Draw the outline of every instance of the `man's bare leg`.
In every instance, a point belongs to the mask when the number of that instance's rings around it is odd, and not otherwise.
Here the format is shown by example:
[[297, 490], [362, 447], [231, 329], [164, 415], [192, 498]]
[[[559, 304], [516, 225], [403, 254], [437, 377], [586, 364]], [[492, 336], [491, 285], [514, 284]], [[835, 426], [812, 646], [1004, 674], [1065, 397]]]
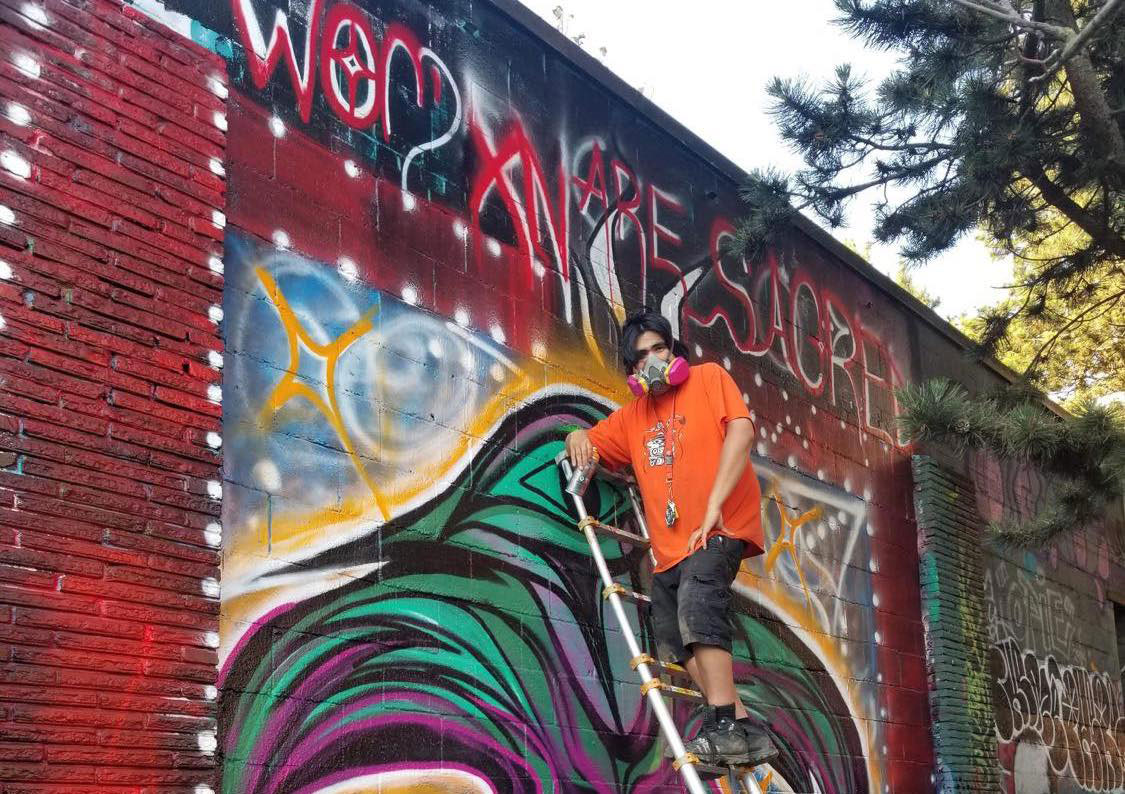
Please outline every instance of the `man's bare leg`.
[[698, 690], [706, 695], [706, 691], [704, 687], [698, 665], [694, 655], [687, 659], [684, 665], [687, 670], [690, 677]]
[[703, 693], [710, 706], [734, 704], [736, 720], [747, 716], [747, 712], [739, 697], [733, 679], [733, 662], [731, 653], [719, 647], [696, 643], [692, 646], [693, 656], [684, 664], [693, 680]]

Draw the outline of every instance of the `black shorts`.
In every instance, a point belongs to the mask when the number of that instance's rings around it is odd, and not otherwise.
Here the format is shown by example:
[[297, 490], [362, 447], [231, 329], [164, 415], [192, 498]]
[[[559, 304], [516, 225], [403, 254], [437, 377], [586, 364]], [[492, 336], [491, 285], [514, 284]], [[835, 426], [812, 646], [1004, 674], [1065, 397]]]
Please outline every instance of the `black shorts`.
[[731, 586], [738, 572], [745, 547], [744, 541], [716, 534], [709, 539], [706, 547], [698, 550], [671, 568], [654, 575], [652, 589], [652, 620], [658, 655], [661, 661], [682, 663], [691, 656], [690, 646], [695, 643], [720, 647], [728, 651], [732, 649], [731, 600]]

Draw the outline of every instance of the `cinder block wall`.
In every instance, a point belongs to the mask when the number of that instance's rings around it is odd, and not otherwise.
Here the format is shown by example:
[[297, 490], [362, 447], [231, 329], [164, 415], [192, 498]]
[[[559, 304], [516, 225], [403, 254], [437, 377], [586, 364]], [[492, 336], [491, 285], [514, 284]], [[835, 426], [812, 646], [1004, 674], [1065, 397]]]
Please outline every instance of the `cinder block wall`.
[[[930, 707], [947, 696], [926, 640], [909, 453], [894, 433], [895, 385], [943, 374], [981, 389], [1001, 376], [961, 357], [962, 340], [931, 313], [813, 225], [801, 221], [756, 261], [731, 255], [724, 246], [743, 210], [736, 167], [514, 2], [169, 0], [122, 6], [101, 0], [37, 3], [0, 1], [3, 102], [4, 170], [2, 345], [3, 555], [0, 626], [5, 633], [0, 778], [10, 790], [257, 792], [678, 790], [563, 495], [552, 461], [569, 426], [592, 423], [624, 400], [616, 326], [642, 304], [664, 311], [696, 362], [723, 365], [742, 387], [758, 432], [752, 462], [762, 487], [767, 553], [745, 564], [737, 582], [736, 675], [750, 712], [772, 729], [784, 755], [761, 775], [779, 792], [951, 792], [970, 779], [947, 774]], [[1037, 772], [966, 754], [972, 779], [1035, 785]], [[644, 554], [605, 543], [612, 571], [623, 585], [646, 587]], [[606, 521], [626, 520], [612, 491], [597, 491], [588, 506]], [[1108, 565], [1101, 593], [1115, 592], [1118, 567]], [[1085, 644], [1105, 645], [1101, 622]], [[631, 614], [647, 643], [645, 613]]]
[[209, 790], [215, 765], [219, 621], [220, 407], [218, 392], [223, 346], [217, 329], [223, 278], [208, 263], [223, 253], [222, 211], [225, 205], [223, 100], [209, 88], [209, 80], [226, 81], [222, 59], [119, 3], [0, 3], [0, 481], [0, 788], [7, 792]]
[[922, 558], [922, 599], [932, 686], [931, 700], [938, 768], [944, 790], [992, 792], [997, 790], [1114, 791], [1125, 788], [1121, 668], [1117, 630], [1122, 596], [1112, 586], [1121, 580], [1121, 512], [1111, 508], [1107, 523], [1078, 528], [1039, 553], [1006, 548], [987, 540], [987, 521], [1027, 516], [1042, 504], [1047, 481], [1036, 469], [983, 454], [953, 455], [946, 449], [915, 457], [916, 500]]

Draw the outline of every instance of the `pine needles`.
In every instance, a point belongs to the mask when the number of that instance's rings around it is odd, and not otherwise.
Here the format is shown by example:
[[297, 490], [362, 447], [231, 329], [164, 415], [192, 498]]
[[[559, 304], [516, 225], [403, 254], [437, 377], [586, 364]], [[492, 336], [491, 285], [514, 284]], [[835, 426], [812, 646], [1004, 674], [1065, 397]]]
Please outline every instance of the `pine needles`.
[[1034, 515], [1021, 518], [1009, 516], [990, 525], [991, 535], [1003, 544], [1021, 548], [1040, 549], [1065, 532], [1105, 517], [1108, 505], [1119, 505], [1125, 490], [1125, 419], [1119, 406], [1086, 403], [1075, 416], [1060, 418], [1048, 413], [1035, 398], [1035, 393], [1023, 386], [1010, 387], [990, 395], [971, 397], [963, 387], [943, 378], [897, 390], [901, 411], [899, 425], [911, 442], [947, 444], [959, 454], [971, 449], [984, 449], [1006, 459], [1027, 462], [1041, 471], [1047, 482], [1047, 494]]

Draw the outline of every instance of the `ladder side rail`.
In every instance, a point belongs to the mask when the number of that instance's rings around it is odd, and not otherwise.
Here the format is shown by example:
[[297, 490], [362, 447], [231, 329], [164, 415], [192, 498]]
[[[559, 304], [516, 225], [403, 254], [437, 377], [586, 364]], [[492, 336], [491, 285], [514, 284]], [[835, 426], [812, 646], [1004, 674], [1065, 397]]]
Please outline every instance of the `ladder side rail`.
[[[685, 756], [686, 748], [664, 700], [660, 693], [659, 686], [653, 686], [647, 689], [646, 695], [662, 731], [675, 757], [679, 759]], [[632, 658], [636, 659], [642, 655], [635, 633], [627, 616], [621, 599], [617, 592], [610, 590], [607, 598], [618, 622]], [[608, 566], [600, 547], [600, 540], [590, 525], [586, 525], [582, 530], [586, 538], [603, 586], [608, 588], [615, 583], [609, 571]], [[678, 770], [691, 794], [708, 794], [708, 790], [691, 761], [685, 761]], [[647, 663], [642, 661], [635, 666], [643, 687], [659, 677], [653, 675]], [[589, 516], [582, 496], [570, 493], [581, 521]], [[569, 479], [571, 471], [569, 461], [563, 460], [559, 462], [565, 476]]]
[[[658, 687], [651, 687], [646, 693], [649, 703], [675, 758], [682, 758], [686, 751], [682, 739]], [[616, 592], [609, 592], [608, 600], [620, 626], [631, 657], [635, 659], [642, 654], [632, 627], [624, 609], [622, 600]], [[599, 539], [591, 527], [587, 526], [584, 530], [603, 583], [607, 586], [613, 583], [607, 564], [601, 552]], [[691, 794], [703, 794], [707, 791], [692, 763], [684, 763], [679, 769]], [[646, 662], [639, 662], [636, 669], [643, 685], [657, 679]]]
[[742, 786], [746, 793], [747, 794], [763, 794], [763, 791], [753, 772], [747, 770], [742, 776], [741, 780]]
[[[630, 484], [627, 488], [627, 493], [633, 509], [640, 531], [641, 536], [650, 541], [650, 537], [644, 510], [635, 484]], [[655, 554], [650, 545], [649, 552], [650, 561], [655, 565], [656, 561]]]

